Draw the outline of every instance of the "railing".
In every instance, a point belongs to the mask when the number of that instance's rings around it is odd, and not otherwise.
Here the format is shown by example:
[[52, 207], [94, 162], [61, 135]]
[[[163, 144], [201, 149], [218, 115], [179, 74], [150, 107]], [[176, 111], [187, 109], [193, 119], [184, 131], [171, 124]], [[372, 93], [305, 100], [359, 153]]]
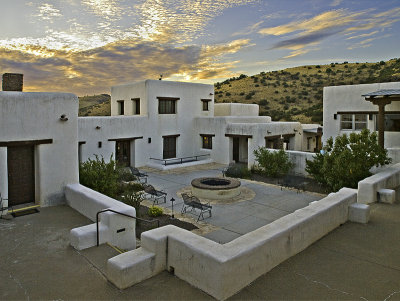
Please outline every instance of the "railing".
[[210, 156], [210, 154], [206, 154], [204, 155], [199, 155], [186, 157], [176, 158], [167, 159], [163, 159], [149, 158], [152, 160], [164, 162], [161, 164], [165, 166], [175, 164], [181, 164], [187, 162], [199, 161], [198, 160], [198, 158], [208, 156]]
[[[99, 214], [102, 213], [109, 211], [114, 213], [141, 221], [150, 223], [157, 222], [157, 228], [160, 227], [160, 223], [159, 220], [147, 220], [139, 218], [135, 216], [130, 215], [120, 212], [116, 211], [112, 209], [104, 209], [96, 213], [96, 232], [97, 242], [97, 246], [99, 246]], [[117, 231], [118, 233], [118, 230]]]

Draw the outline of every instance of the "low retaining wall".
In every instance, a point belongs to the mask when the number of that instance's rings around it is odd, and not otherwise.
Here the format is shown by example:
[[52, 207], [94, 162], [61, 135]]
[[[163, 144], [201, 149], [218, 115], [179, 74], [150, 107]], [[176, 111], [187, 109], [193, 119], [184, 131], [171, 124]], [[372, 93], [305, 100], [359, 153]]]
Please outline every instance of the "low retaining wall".
[[400, 163], [400, 148], [387, 148], [388, 154], [388, 156], [392, 159], [392, 163]]
[[222, 245], [182, 229], [172, 226], [167, 226], [142, 233], [141, 239], [141, 248], [119, 255], [108, 260], [107, 265], [107, 278], [119, 288], [125, 288], [153, 276], [166, 269], [174, 271], [175, 275], [218, 299], [223, 300], [231, 296], [285, 260], [298, 253], [349, 219], [349, 206], [357, 201], [357, 190], [344, 188], [339, 191], [277, 220], [252, 232], [246, 234], [226, 244]]
[[294, 166], [290, 173], [296, 175], [309, 176], [307, 172], [305, 171], [306, 165], [306, 160], [314, 160], [315, 153], [296, 151], [286, 151], [292, 163], [294, 163]]
[[[84, 186], [80, 184], [70, 184], [65, 187], [65, 194], [68, 205], [83, 215], [96, 222], [96, 213], [104, 209], [111, 209], [121, 213], [136, 217], [136, 212], [134, 208], [123, 203]], [[136, 248], [136, 236], [135, 227], [136, 223], [135, 219], [124, 216], [109, 211], [99, 214], [100, 243], [108, 242], [122, 249], [132, 250]], [[96, 223], [90, 225], [72, 229], [70, 236], [72, 246], [79, 250], [91, 247], [96, 245]]]
[[392, 189], [396, 191], [396, 197], [399, 201], [400, 195], [400, 162], [384, 170], [363, 180], [358, 183], [358, 193], [357, 202], [367, 204], [377, 202], [378, 198], [378, 190], [383, 189]]

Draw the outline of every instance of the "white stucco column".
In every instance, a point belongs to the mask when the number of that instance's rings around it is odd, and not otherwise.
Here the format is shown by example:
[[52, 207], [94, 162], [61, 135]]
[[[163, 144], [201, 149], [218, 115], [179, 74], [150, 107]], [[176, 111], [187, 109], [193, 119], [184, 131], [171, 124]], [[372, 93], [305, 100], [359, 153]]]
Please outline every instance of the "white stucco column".
[[[8, 204], [8, 200], [4, 200], [4, 198], [8, 199], [8, 179], [7, 158], [7, 148], [5, 147], [0, 147], [0, 192], [3, 199], [3, 203], [2, 206], [7, 208]], [[5, 214], [6, 212], [7, 211], [3, 212]]]

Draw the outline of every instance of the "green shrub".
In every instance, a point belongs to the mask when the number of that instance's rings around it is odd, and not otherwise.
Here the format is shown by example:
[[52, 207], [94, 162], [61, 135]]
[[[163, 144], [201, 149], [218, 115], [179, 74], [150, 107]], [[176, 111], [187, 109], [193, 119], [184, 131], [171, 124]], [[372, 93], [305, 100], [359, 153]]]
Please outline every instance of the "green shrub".
[[226, 176], [236, 178], [251, 178], [251, 173], [249, 169], [245, 166], [238, 164], [234, 165], [229, 167], [228, 168], [225, 174]]
[[153, 206], [149, 208], [148, 211], [149, 216], [153, 217], [157, 217], [162, 215], [163, 213], [163, 208], [157, 206]]
[[99, 156], [95, 155], [95, 159], [89, 159], [79, 165], [79, 171], [80, 183], [85, 186], [113, 198], [117, 196], [119, 189], [119, 175], [116, 169], [116, 164], [111, 155], [109, 163], [105, 162], [103, 157], [99, 158]]
[[256, 168], [263, 174], [270, 177], [280, 177], [286, 175], [289, 171], [294, 165], [290, 160], [288, 154], [284, 150], [274, 151], [270, 151], [264, 147], [260, 147], [256, 150], [254, 150], [255, 159], [258, 165]]
[[328, 139], [326, 144], [323, 148], [322, 152], [314, 156], [314, 160], [306, 160], [306, 171], [318, 182], [326, 187], [329, 191], [337, 191], [343, 187], [356, 188], [359, 181], [371, 175], [370, 170], [373, 166], [389, 164], [391, 160], [387, 155], [387, 151], [378, 145], [377, 140], [377, 135], [375, 132], [371, 133], [365, 128], [361, 133], [351, 133], [349, 137], [345, 134], [337, 137], [334, 142], [332, 137]]
[[131, 184], [125, 185], [124, 190], [120, 199], [122, 202], [130, 206], [134, 207], [136, 211], [136, 215], [139, 216], [139, 210], [141, 202], [144, 200], [143, 192], [139, 190], [139, 184], [140, 186], [142, 185], [137, 183], [133, 183]]
[[117, 168], [118, 176], [118, 180], [121, 181], [129, 182], [137, 180], [136, 179], [136, 178], [130, 171], [125, 168], [119, 168], [118, 170]]

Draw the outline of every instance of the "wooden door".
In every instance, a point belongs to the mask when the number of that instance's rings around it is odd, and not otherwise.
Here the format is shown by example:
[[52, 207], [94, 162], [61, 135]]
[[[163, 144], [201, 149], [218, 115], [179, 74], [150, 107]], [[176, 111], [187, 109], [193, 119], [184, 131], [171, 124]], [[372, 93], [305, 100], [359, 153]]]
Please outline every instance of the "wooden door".
[[131, 141], [127, 140], [122, 140], [124, 141], [116, 141], [116, 159], [118, 166], [123, 167], [127, 167], [131, 166], [130, 145]]
[[163, 140], [163, 159], [176, 158], [176, 137], [164, 137]]
[[31, 202], [35, 202], [35, 188], [34, 165], [34, 146], [28, 146], [8, 147], [7, 150], [8, 178], [8, 196], [9, 206], [17, 205]]
[[233, 159], [237, 164], [239, 161], [239, 137], [233, 137]]

